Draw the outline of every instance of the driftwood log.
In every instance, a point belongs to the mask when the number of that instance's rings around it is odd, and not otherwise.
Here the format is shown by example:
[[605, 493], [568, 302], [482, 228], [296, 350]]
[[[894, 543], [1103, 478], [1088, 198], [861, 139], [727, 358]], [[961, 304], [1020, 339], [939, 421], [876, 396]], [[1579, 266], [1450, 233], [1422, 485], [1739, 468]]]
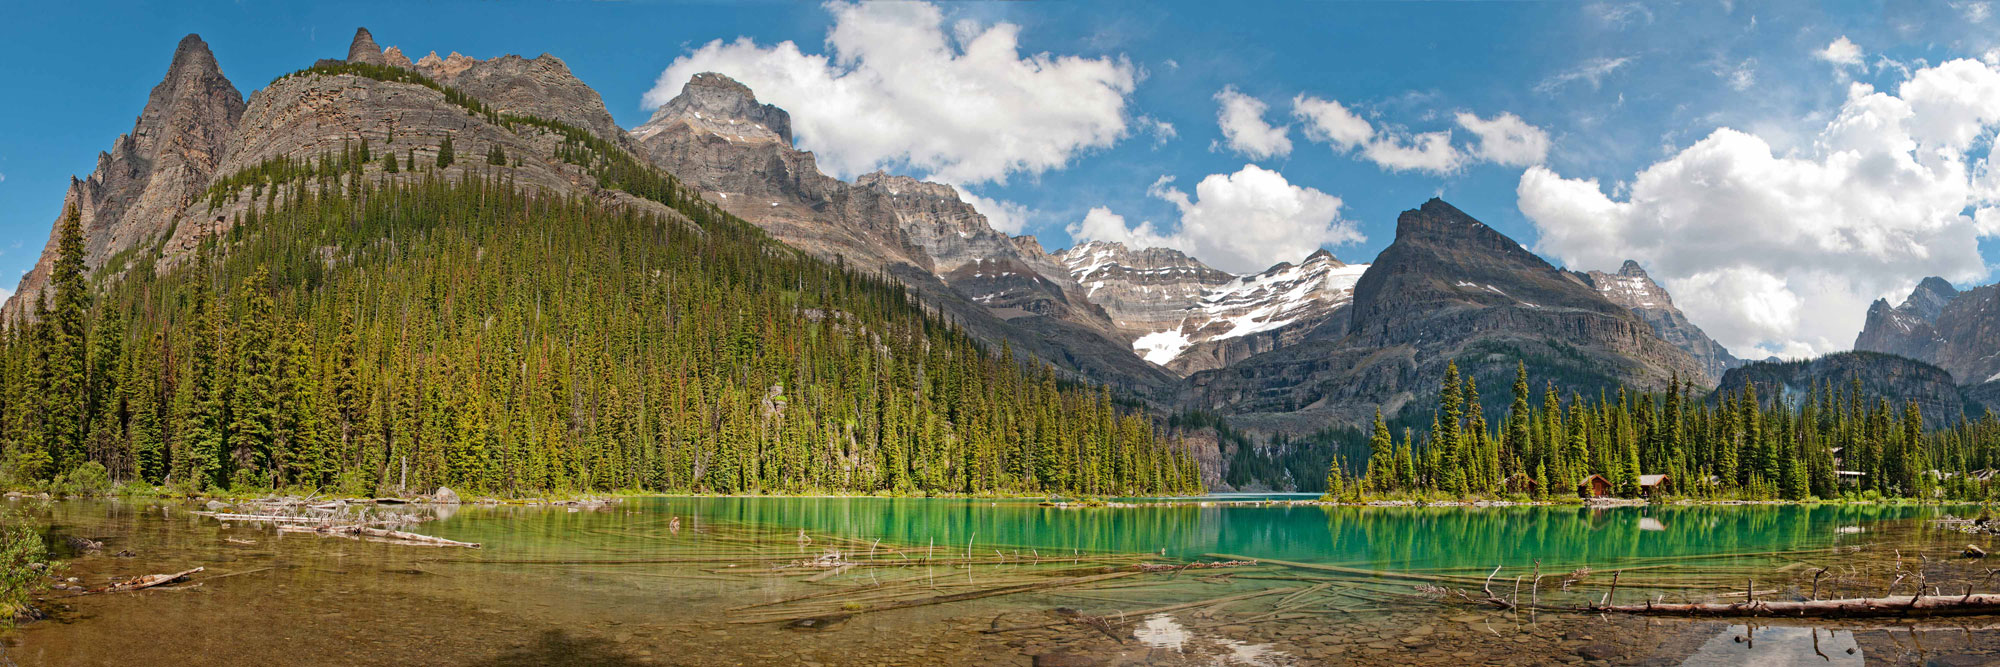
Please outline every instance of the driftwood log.
[[1602, 605], [1566, 610], [1571, 611], [1602, 612], [1671, 616], [1742, 617], [1876, 618], [1881, 617], [1919, 617], [2000, 614], [2000, 594], [1957, 595], [1895, 596], [1878, 598], [1858, 598], [1831, 600], [1759, 601], [1733, 603], [1656, 603], [1632, 605]]
[[420, 546], [480, 548], [480, 543], [462, 542], [448, 539], [408, 532], [377, 528], [361, 525], [325, 525], [312, 527], [300, 527], [286, 526], [282, 528], [288, 532], [308, 532], [326, 535], [366, 538], [371, 538], [386, 542]]

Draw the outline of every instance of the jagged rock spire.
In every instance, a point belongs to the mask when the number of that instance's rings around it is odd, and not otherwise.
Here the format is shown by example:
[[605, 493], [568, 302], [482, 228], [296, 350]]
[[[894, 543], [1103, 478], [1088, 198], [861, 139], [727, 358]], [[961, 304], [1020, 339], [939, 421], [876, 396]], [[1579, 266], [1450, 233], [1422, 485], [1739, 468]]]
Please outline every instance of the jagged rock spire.
[[348, 63], [385, 64], [383, 50], [374, 41], [370, 32], [364, 27], [359, 27], [356, 31], [348, 52], [347, 59]]

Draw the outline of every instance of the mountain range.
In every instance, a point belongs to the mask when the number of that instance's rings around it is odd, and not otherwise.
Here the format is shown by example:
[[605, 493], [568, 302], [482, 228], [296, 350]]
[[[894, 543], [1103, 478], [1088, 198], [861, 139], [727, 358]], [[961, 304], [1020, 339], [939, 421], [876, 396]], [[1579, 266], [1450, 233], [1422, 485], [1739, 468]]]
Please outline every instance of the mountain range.
[[[258, 207], [230, 175], [337, 153], [363, 142], [405, 164], [436, 161], [447, 138], [466, 159], [495, 155], [515, 187], [579, 197], [673, 219], [685, 214], [620, 189], [593, 187], [593, 169], [564, 148], [588, 140], [648, 162], [716, 206], [804, 253], [899, 281], [923, 307], [993, 348], [1048, 365], [1067, 378], [1105, 385], [1157, 412], [1195, 410], [1217, 412], [1252, 430], [1302, 432], [1361, 423], [1378, 409], [1390, 415], [1421, 405], [1453, 363], [1498, 398], [1520, 364], [1539, 382], [1584, 394], [1623, 387], [1662, 389], [1676, 382], [1713, 388], [1742, 363], [1686, 319], [1663, 288], [1631, 261], [1614, 273], [1560, 269], [1440, 198], [1400, 214], [1394, 242], [1370, 263], [1347, 263], [1325, 250], [1245, 276], [1220, 271], [1178, 250], [1086, 241], [1052, 253], [1033, 237], [1002, 234], [951, 186], [878, 171], [845, 181], [821, 171], [812, 152], [796, 149], [789, 114], [722, 73], [700, 73], [638, 128], [619, 128], [596, 93], [554, 56], [478, 58], [431, 53], [415, 60], [360, 29], [344, 57], [320, 65], [376, 68], [368, 75], [287, 76], [243, 99], [199, 37], [184, 38], [130, 133], [116, 139], [89, 176], [72, 182], [65, 200], [80, 213], [87, 241], [86, 266], [107, 276], [174, 266]], [[1988, 340], [1972, 321], [1993, 302], [1988, 294], [1947, 295], [1934, 287], [1920, 300], [1870, 316], [1871, 329], [1950, 331], [1971, 348]], [[1863, 338], [1943, 366], [1991, 375], [2000, 364], [1954, 347], [1865, 332]], [[22, 316], [45, 291], [57, 241], [56, 234], [4, 310]], [[356, 171], [373, 175], [387, 167], [371, 163]]]

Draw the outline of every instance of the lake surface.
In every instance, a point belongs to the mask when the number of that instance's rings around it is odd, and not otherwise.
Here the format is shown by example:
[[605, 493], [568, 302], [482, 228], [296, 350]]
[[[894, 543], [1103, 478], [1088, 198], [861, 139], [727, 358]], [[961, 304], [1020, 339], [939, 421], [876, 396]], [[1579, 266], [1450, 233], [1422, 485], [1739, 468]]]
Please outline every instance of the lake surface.
[[[1969, 618], [1918, 624], [1767, 625], [1568, 614], [1519, 614], [1438, 601], [1395, 576], [1439, 577], [1440, 585], [1480, 591], [1489, 572], [1498, 594], [1558, 603], [1597, 599], [1611, 582], [1579, 569], [1625, 570], [1618, 600], [1706, 595], [1755, 585], [1762, 599], [1803, 596], [1814, 571], [1825, 568], [1824, 595], [1876, 595], [1916, 569], [1944, 591], [1971, 584], [1991, 591], [1978, 564], [1952, 558], [1973, 537], [1931, 529], [1923, 519], [1973, 509], [1907, 506], [1397, 507], [1243, 506], [1246, 497], [1216, 497], [1160, 506], [1064, 509], [1022, 500], [839, 498], [639, 498], [597, 509], [471, 505], [436, 509], [442, 517], [409, 530], [484, 545], [476, 550], [412, 547], [293, 533], [194, 515], [189, 504], [137, 501], [63, 501], [29, 508], [52, 523], [51, 536], [103, 540], [103, 551], [65, 556], [82, 586], [204, 565], [196, 587], [51, 600], [55, 618], [3, 633], [1, 664], [818, 664], [1412, 664], [1992, 664], [2000, 647], [1991, 619]], [[1390, 573], [1377, 580], [1283, 565], [1138, 574], [1133, 565], [1215, 561], [1219, 555]], [[1060, 580], [1078, 583], [934, 604], [935, 597]], [[1240, 601], [1127, 617], [1131, 612], [1232, 597]], [[822, 627], [788, 628], [785, 620], [812, 614], [834, 617]], [[1108, 620], [1100, 625], [1065, 623], [1058, 610]], [[842, 568], [806, 569], [826, 558], [862, 561]]]

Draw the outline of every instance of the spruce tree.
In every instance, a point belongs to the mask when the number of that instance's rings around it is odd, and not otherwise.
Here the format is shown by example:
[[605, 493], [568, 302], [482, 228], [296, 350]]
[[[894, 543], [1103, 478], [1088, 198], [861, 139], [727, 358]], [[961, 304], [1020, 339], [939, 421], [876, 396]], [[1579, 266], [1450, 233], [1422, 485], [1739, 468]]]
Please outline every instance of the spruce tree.
[[451, 136], [448, 133], [442, 140], [438, 148], [438, 152], [436, 160], [436, 167], [442, 169], [452, 165], [455, 159], [453, 145]]
[[68, 206], [60, 224], [57, 253], [50, 276], [55, 295], [53, 306], [42, 315], [48, 319], [52, 338], [48, 356], [47, 412], [48, 448], [57, 470], [65, 472], [84, 461], [86, 450], [86, 434], [89, 428], [88, 340], [86, 320], [91, 297], [85, 273], [85, 239], [77, 206]]

